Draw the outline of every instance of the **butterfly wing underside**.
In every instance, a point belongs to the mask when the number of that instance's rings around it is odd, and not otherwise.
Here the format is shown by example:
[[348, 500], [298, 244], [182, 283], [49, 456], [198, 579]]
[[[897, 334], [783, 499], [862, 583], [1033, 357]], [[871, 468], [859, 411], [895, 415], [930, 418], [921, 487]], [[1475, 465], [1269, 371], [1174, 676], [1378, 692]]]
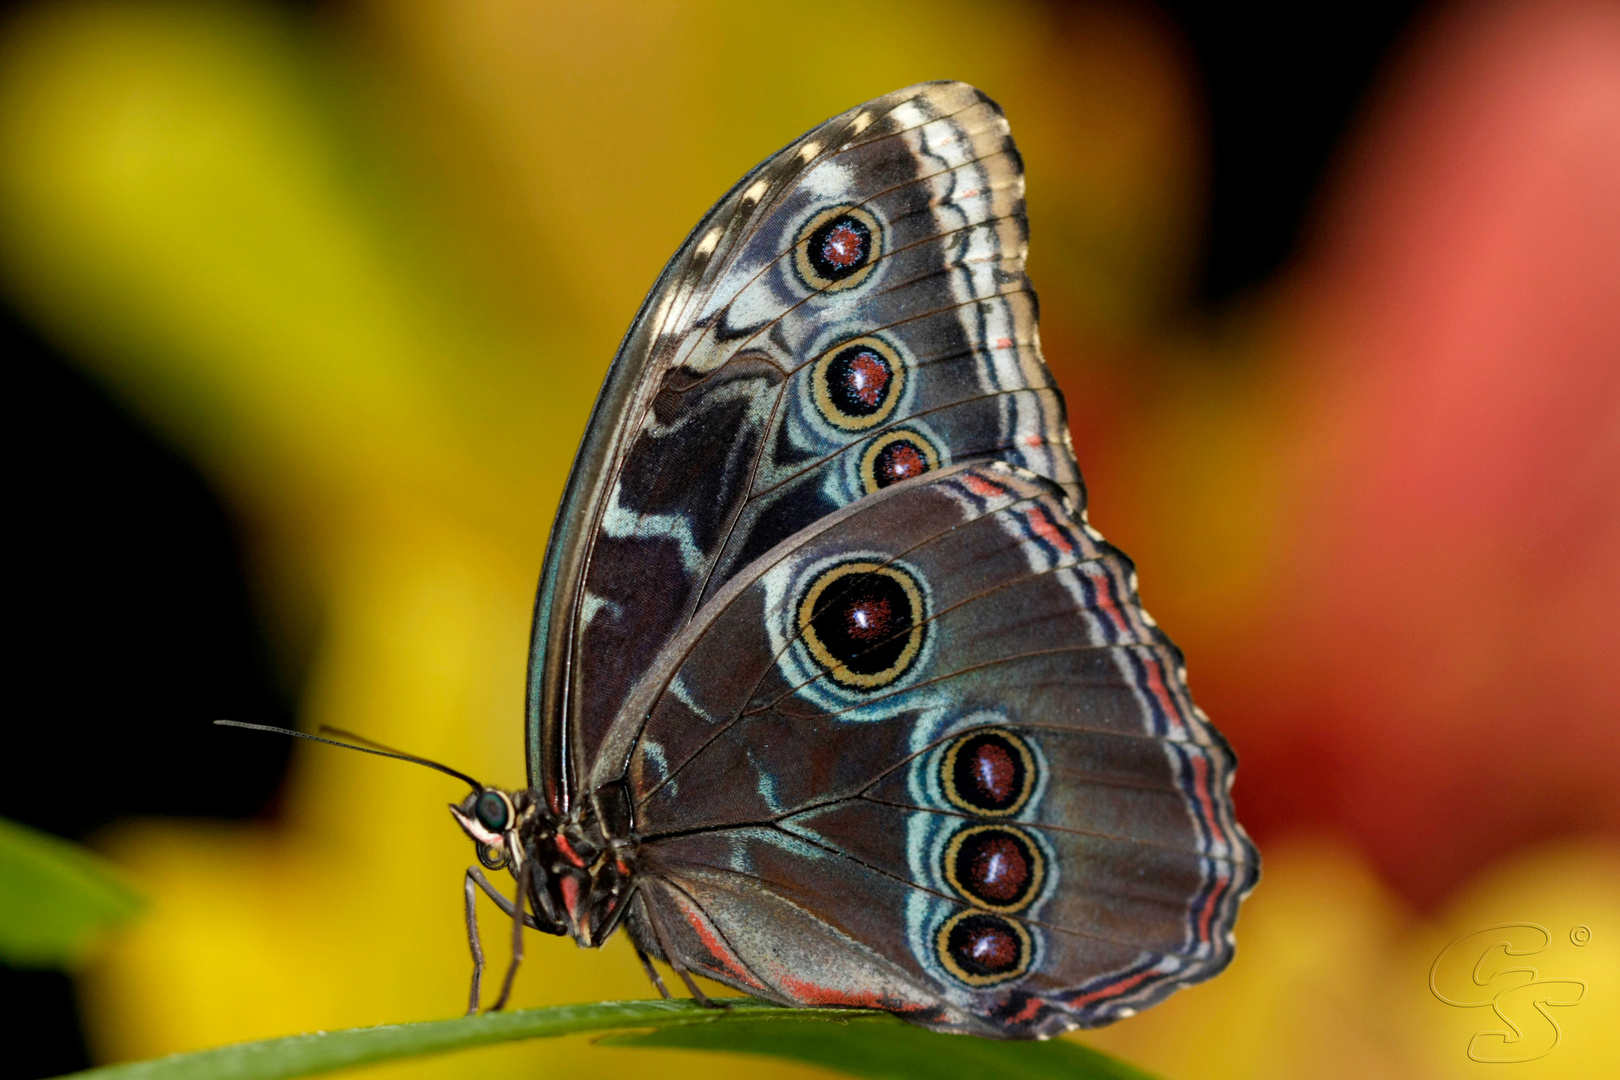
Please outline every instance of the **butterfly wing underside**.
[[[1259, 863], [1231, 812], [1232, 754], [1188, 696], [1180, 655], [1139, 606], [1131, 564], [1090, 529], [1061, 399], [1040, 354], [1035, 298], [1026, 275], [1022, 165], [998, 107], [963, 83], [929, 83], [884, 96], [817, 127], [753, 170], [699, 223], [644, 302], [604, 384], [558, 515], [537, 601], [529, 694], [530, 783], [563, 815], [585, 798], [638, 836], [640, 893], [673, 934], [672, 948], [693, 969], [773, 1001], [882, 1007], [940, 1029], [1025, 1038], [1111, 1021], [1220, 970], [1231, 957], [1231, 927]], [[647, 951], [662, 953], [636, 906], [628, 927]]]

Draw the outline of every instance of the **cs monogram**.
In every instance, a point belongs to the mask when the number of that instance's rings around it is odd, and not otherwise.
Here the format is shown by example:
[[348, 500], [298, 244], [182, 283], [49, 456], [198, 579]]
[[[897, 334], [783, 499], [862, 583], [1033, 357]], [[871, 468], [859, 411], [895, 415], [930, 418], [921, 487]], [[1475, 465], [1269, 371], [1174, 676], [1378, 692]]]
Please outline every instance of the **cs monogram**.
[[[1574, 1006], [1585, 998], [1587, 982], [1573, 978], [1543, 978], [1539, 967], [1527, 959], [1543, 952], [1552, 941], [1547, 929], [1534, 923], [1507, 923], [1462, 936], [1443, 949], [1431, 968], [1429, 983], [1432, 994], [1446, 1005], [1462, 1008], [1489, 1008], [1500, 1026], [1475, 1032], [1466, 1049], [1470, 1060], [1485, 1063], [1508, 1063], [1532, 1061], [1550, 1054], [1560, 1042], [1561, 1030], [1550, 1009]], [[1590, 939], [1590, 931], [1583, 926], [1571, 931], [1571, 941], [1582, 946]]]

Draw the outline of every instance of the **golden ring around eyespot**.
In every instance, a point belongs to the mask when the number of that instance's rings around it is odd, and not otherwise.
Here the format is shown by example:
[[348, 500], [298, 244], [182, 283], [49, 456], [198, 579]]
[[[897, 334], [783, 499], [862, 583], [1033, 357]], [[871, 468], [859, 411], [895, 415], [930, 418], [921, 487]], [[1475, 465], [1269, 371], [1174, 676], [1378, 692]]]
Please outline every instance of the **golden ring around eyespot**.
[[[803, 283], [814, 290], [822, 292], [836, 292], [854, 288], [868, 278], [883, 254], [884, 238], [882, 226], [874, 215], [863, 208], [851, 205], [840, 205], [825, 209], [814, 215], [800, 228], [793, 246], [793, 265]], [[841, 216], [847, 216], [863, 225], [868, 233], [870, 248], [861, 267], [846, 276], [835, 278], [826, 277], [817, 271], [810, 258], [809, 243], [814, 233], [824, 225]]]
[[[1002, 818], [1016, 814], [1026, 806], [1033, 793], [1038, 776], [1035, 756], [1024, 739], [1011, 731], [999, 728], [976, 728], [962, 734], [949, 745], [941, 761], [940, 780], [942, 791], [952, 805], [977, 817]], [[1018, 793], [1006, 807], [999, 809], [974, 802], [958, 789], [956, 773], [960, 753], [967, 744], [981, 737], [995, 739], [1011, 750], [1023, 771]]]
[[884, 451], [898, 443], [909, 443], [921, 454], [924, 467], [917, 475], [937, 470], [941, 464], [939, 454], [932, 441], [911, 428], [896, 428], [874, 439], [863, 452], [859, 464], [859, 474], [864, 492], [870, 494], [885, 486], [877, 472], [879, 460]]
[[[892, 415], [902, 396], [907, 380], [906, 369], [896, 349], [878, 336], [865, 336], [843, 342], [827, 350], [814, 362], [810, 375], [813, 400], [821, 416], [834, 426], [847, 431], [867, 430], [884, 422]], [[884, 399], [877, 409], [865, 415], [849, 413], [840, 408], [832, 396], [831, 383], [832, 367], [837, 358], [851, 349], [868, 350], [880, 357], [889, 367], [890, 379]]]
[[[956, 914], [946, 921], [935, 935], [935, 951], [942, 965], [955, 978], [971, 987], [984, 988], [1014, 980], [1028, 973], [1033, 959], [1033, 941], [1027, 929], [1018, 922], [981, 909], [967, 909]], [[973, 971], [964, 966], [952, 953], [950, 947], [951, 936], [957, 929], [970, 921], [978, 921], [981, 926], [991, 926], [1010, 933], [1018, 949], [1017, 961], [1007, 969], [996, 971]]]
[[[967, 827], [954, 834], [948, 842], [943, 855], [943, 872], [947, 881], [963, 898], [985, 910], [1004, 913], [1016, 912], [1029, 906], [1038, 896], [1045, 877], [1045, 857], [1033, 838], [1023, 830], [1000, 824]], [[1010, 835], [1029, 855], [1029, 877], [1019, 895], [1009, 902], [999, 903], [975, 892], [958, 878], [956, 864], [965, 843], [974, 837], [989, 833], [998, 833]]]
[[[834, 681], [846, 687], [865, 690], [890, 685], [908, 670], [920, 652], [924, 637], [926, 617], [924, 599], [920, 588], [910, 573], [894, 565], [867, 561], [854, 561], [833, 566], [816, 578], [800, 602], [797, 613], [798, 630], [812, 657]], [[897, 583], [908, 607], [902, 647], [894, 660], [877, 672], [854, 671], [847, 661], [835, 655], [822, 638], [814, 623], [830, 587], [854, 575], [870, 575]], [[835, 592], [830, 599], [835, 603], [839, 594]]]

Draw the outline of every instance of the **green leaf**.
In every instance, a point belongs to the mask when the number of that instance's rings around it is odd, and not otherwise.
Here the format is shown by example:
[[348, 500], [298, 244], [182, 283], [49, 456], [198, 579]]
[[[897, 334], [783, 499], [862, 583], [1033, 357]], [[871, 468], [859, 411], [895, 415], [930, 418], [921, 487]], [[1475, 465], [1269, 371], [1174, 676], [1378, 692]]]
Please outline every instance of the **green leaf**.
[[78, 846], [0, 818], [0, 960], [17, 967], [57, 967], [69, 965], [81, 957], [112, 928], [134, 916], [144, 904], [140, 897], [119, 879], [107, 863]]
[[614, 1046], [676, 1048], [758, 1054], [792, 1059], [875, 1080], [919, 1080], [953, 1076], [1015, 1080], [1153, 1080], [1151, 1075], [1078, 1043], [1059, 1040], [1043, 1042], [1005, 1042], [931, 1032], [883, 1014], [870, 1014], [829, 1031], [826, 1021], [806, 1023], [787, 1018], [765, 1020], [740, 1017], [723, 1024], [671, 1026], [649, 1033], [606, 1036], [601, 1042]]
[[73, 1080], [278, 1080], [407, 1057], [434, 1054], [519, 1039], [632, 1029], [653, 1029], [650, 1033], [623, 1035], [607, 1040], [618, 1046], [664, 1046], [770, 1055], [823, 1065], [862, 1077], [919, 1078], [996, 1076], [999, 1080], [1153, 1080], [1146, 1074], [1089, 1049], [1067, 1042], [1029, 1043], [1000, 1042], [925, 1032], [885, 1014], [855, 1010], [791, 1009], [742, 1000], [723, 1011], [702, 1008], [689, 1001], [639, 1001], [551, 1007], [446, 1020], [315, 1033], [235, 1045], [76, 1073]]

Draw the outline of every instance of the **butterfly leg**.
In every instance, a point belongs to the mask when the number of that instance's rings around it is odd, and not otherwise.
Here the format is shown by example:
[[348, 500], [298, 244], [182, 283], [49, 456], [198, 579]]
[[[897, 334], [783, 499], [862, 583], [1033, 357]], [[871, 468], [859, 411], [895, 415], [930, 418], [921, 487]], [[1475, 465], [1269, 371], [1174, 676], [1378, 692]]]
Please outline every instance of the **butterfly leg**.
[[[469, 867], [465, 879], [465, 913], [469, 945], [473, 959], [473, 970], [467, 1015], [474, 1015], [478, 1012], [481, 982], [485, 961], [478, 930], [474, 887], [475, 877], [482, 880], [483, 876], [476, 868]], [[493, 891], [486, 880], [479, 881], [489, 891]]]
[[659, 992], [664, 1000], [671, 1000], [671, 995], [664, 982], [649, 958], [638, 945], [633, 945], [637, 956], [650, 980]]
[[523, 942], [522, 933], [526, 920], [523, 908], [528, 893], [531, 873], [531, 863], [526, 860], [520, 866], [517, 876], [517, 896], [513, 910], [511, 959], [503, 983], [500, 995], [489, 1011], [500, 1011], [505, 1007], [512, 988], [517, 970], [523, 958]]
[[[502, 915], [511, 915], [514, 904], [505, 898], [497, 888], [489, 884], [489, 878], [484, 878], [484, 872], [473, 866], [467, 866], [467, 876], [475, 881], [489, 899], [493, 900], [497, 908], [501, 908]], [[527, 912], [523, 912], [523, 925], [550, 934], [558, 934], [563, 932], [539, 924], [539, 919]]]
[[[639, 893], [640, 897], [649, 922], [660, 949], [673, 970], [678, 974], [693, 997], [702, 1006], [708, 1008], [729, 1008], [726, 1004], [715, 1001], [707, 996], [696, 984], [687, 967], [670, 945], [668, 936], [656, 909], [643, 893]], [[655, 975], [655, 982], [661, 991], [665, 989]], [[648, 964], [649, 971], [652, 965]]]
[[[469, 867], [467, 873], [468, 878], [472, 879], [499, 908], [505, 915], [512, 917], [514, 913], [514, 904], [498, 891], [478, 867]], [[533, 914], [525, 912], [523, 916], [524, 924], [532, 929], [554, 934], [560, 933], [560, 931], [541, 925]]]

